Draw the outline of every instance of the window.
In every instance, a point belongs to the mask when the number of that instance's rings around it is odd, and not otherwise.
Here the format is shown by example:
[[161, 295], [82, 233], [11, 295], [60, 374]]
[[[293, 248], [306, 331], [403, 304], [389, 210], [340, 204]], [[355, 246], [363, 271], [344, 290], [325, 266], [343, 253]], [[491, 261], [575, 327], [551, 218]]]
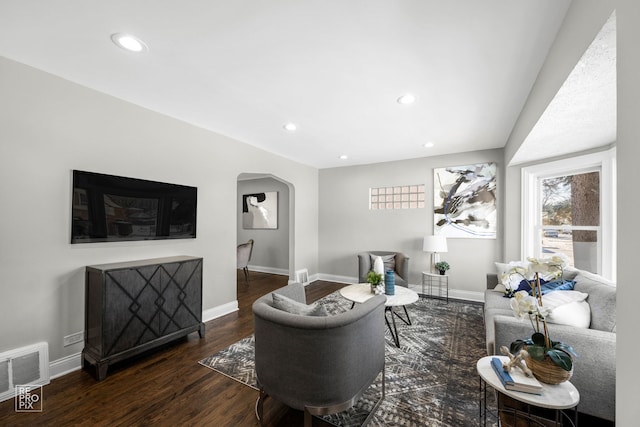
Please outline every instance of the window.
[[603, 275], [615, 281], [615, 263], [616, 259], [615, 246], [616, 234], [615, 212], [616, 208], [615, 193], [615, 148], [608, 151], [522, 168], [523, 229], [522, 234], [522, 257], [546, 257], [560, 253], [567, 257], [571, 266]]
[[421, 184], [419, 185], [411, 185], [390, 187], [370, 188], [369, 206], [371, 210], [398, 209], [411, 209], [424, 208], [425, 204], [425, 186]]

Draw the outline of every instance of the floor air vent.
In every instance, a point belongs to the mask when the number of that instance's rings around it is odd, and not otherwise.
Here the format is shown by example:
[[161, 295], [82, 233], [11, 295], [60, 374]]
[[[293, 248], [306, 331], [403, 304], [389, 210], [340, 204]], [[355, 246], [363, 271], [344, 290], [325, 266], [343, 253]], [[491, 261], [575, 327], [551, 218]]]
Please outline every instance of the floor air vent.
[[14, 397], [14, 387], [17, 385], [45, 385], [50, 383], [49, 373], [48, 344], [44, 342], [12, 350], [0, 354], [0, 401], [4, 401]]

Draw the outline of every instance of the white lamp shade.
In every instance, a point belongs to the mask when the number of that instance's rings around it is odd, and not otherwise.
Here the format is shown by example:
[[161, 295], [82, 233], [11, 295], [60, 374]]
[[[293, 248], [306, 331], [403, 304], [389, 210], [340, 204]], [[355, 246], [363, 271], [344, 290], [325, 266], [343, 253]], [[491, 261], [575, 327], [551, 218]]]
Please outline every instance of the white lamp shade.
[[448, 251], [446, 237], [444, 236], [433, 236], [429, 235], [424, 237], [423, 247], [423, 251], [426, 252], [439, 253], [443, 253]]

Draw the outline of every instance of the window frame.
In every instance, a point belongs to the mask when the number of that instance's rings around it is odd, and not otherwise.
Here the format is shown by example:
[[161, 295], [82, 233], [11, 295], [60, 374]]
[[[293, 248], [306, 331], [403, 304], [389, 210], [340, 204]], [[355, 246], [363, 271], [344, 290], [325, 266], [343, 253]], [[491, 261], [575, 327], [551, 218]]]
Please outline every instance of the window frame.
[[523, 167], [521, 171], [522, 195], [522, 202], [521, 255], [523, 260], [529, 257], [538, 257], [541, 253], [541, 233], [544, 228], [559, 228], [557, 227], [543, 227], [541, 221], [542, 217], [541, 180], [548, 178], [598, 171], [600, 172], [600, 227], [579, 227], [583, 229], [598, 229], [597, 264], [597, 273], [610, 280], [616, 281], [616, 265], [617, 255], [616, 251], [617, 221], [616, 151], [615, 147], [604, 151]]

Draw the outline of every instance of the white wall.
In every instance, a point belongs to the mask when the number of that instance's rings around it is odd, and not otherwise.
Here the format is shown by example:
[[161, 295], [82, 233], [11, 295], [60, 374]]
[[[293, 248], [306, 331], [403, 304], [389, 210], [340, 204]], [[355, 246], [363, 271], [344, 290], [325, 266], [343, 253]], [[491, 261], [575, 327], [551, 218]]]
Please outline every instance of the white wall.
[[[410, 283], [420, 283], [422, 271], [429, 271], [430, 255], [421, 251], [424, 234], [433, 234], [433, 168], [489, 162], [496, 162], [498, 166], [498, 213], [501, 209], [503, 180], [502, 150], [486, 150], [467, 153], [358, 166], [324, 169], [320, 171], [320, 270], [327, 279], [356, 281], [358, 273], [357, 252], [374, 250], [404, 251], [410, 258]], [[450, 277], [450, 287], [454, 296], [482, 299], [482, 293], [485, 288], [485, 273], [494, 270], [494, 263], [501, 255], [501, 229], [498, 230], [498, 239], [448, 239], [448, 253], [440, 255], [442, 260], [447, 260], [452, 266], [448, 273]], [[371, 187], [424, 184], [426, 192], [426, 207], [422, 209], [394, 210], [369, 210], [368, 198]], [[499, 214], [499, 225], [502, 220]]]
[[[250, 267], [256, 270], [289, 275], [289, 205], [290, 201], [288, 185], [273, 178], [262, 178], [260, 179], [238, 180], [238, 216], [237, 220], [238, 228], [238, 244], [246, 242], [250, 239], [254, 239], [254, 245], [250, 262]], [[243, 229], [242, 214], [243, 195], [271, 191], [278, 193], [278, 229]]]
[[[0, 197], [2, 209], [0, 234], [0, 352], [40, 341], [48, 341], [51, 361], [79, 353], [83, 344], [62, 347], [63, 336], [84, 330], [84, 269], [86, 265], [184, 254], [204, 257], [204, 285], [203, 308], [210, 313], [236, 306], [237, 178], [241, 172], [251, 171], [279, 176], [297, 188], [294, 214], [298, 217], [295, 241], [290, 258], [313, 271], [317, 271], [317, 170], [268, 153], [245, 144], [133, 105], [9, 60], [0, 57]], [[154, 180], [198, 187], [198, 219], [196, 239], [70, 245], [71, 173], [74, 169]]]

